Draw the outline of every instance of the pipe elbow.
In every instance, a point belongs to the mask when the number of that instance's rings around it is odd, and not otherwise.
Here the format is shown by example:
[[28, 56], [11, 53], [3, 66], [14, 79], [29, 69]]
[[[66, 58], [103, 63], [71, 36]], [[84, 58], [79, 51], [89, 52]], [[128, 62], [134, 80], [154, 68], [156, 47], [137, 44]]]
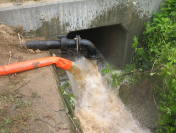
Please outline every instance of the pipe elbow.
[[81, 39], [80, 42], [81, 45], [85, 47], [94, 47], [94, 44], [90, 41], [85, 39]]
[[84, 47], [86, 49], [87, 53], [88, 54], [84, 55], [86, 58], [91, 59], [97, 59], [99, 56], [99, 54], [96, 48], [92, 42], [88, 40], [84, 39], [81, 39], [80, 42], [81, 48]]

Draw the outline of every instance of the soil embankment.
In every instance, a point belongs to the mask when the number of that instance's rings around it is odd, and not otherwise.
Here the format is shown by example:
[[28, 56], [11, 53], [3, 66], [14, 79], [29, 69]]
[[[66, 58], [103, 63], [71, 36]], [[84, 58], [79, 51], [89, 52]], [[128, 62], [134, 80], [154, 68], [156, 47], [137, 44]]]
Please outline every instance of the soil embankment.
[[[47, 133], [51, 132], [68, 133], [70, 132], [69, 128], [68, 119], [63, 109], [63, 105], [57, 89], [57, 86], [51, 65], [46, 67], [40, 68], [28, 71], [10, 75], [4, 76], [0, 76], [0, 132], [9, 132], [11, 131], [20, 133], [21, 132], [26, 132], [30, 133], [39, 132], [47, 132]], [[22, 36], [20, 38], [23, 39], [22, 35], [24, 34], [22, 27], [15, 27], [17, 28], [7, 26], [0, 23], [0, 66], [18, 62], [34, 59], [45, 57], [49, 56], [48, 52], [34, 51], [30, 52], [25, 49], [21, 49], [19, 45], [19, 39], [17, 32]], [[42, 38], [36, 38], [37, 40]]]

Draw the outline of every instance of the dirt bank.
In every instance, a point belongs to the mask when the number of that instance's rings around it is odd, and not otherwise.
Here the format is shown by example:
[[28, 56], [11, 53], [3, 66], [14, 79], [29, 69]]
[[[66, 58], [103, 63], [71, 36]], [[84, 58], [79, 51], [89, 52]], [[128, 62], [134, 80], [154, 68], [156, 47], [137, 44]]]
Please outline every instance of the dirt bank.
[[[63, 110], [63, 105], [57, 89], [57, 85], [54, 76], [52, 66], [48, 66], [46, 67], [40, 68], [33, 70], [5, 76], [0, 76], [0, 132], [9, 132], [11, 131], [20, 133], [21, 132], [26, 132], [30, 133], [39, 132], [43, 132], [50, 133], [48, 132], [70, 133], [70, 127], [67, 116]], [[11, 27], [1, 24], [0, 25], [0, 66], [18, 62], [34, 59], [45, 57], [49, 56], [47, 52], [33, 51], [32, 53], [25, 49], [21, 49], [19, 45], [19, 40], [17, 32], [22, 36], [23, 32], [22, 28], [18, 27], [18, 28]], [[24, 37], [20, 37], [21, 40]]]

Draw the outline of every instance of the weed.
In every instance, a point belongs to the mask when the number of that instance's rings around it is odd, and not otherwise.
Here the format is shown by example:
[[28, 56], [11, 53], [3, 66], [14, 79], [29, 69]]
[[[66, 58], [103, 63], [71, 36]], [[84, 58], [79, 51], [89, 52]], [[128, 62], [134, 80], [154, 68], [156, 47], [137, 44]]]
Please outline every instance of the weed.
[[37, 95], [37, 93], [33, 92], [32, 91], [31, 98], [35, 98]]
[[25, 107], [30, 107], [31, 106], [31, 102], [29, 101], [24, 101]]
[[14, 101], [16, 102], [15, 103], [18, 108], [22, 103], [22, 101], [18, 99]]
[[67, 100], [72, 107], [74, 107], [76, 103], [75, 96], [71, 93], [66, 94], [68, 93], [64, 90], [70, 86], [68, 81], [66, 81], [61, 87], [60, 85], [60, 90], [63, 96], [67, 98], [65, 99], [69, 99]]
[[11, 118], [9, 118], [6, 120], [6, 124], [11, 124], [13, 122]]
[[160, 101], [158, 106], [159, 112], [159, 117], [158, 122], [159, 126], [157, 130], [157, 132], [164, 133], [172, 133], [176, 132], [176, 103], [175, 105], [176, 99], [176, 47], [175, 49], [176, 43], [176, 5], [175, 0], [166, 0], [166, 3], [163, 3], [163, 6], [161, 6], [161, 13], [159, 13], [153, 12], [154, 17], [152, 23], [147, 22], [146, 25], [145, 30], [143, 33], [143, 44], [145, 44], [146, 45], [141, 45], [138, 41], [138, 37], [134, 36], [134, 44], [133, 42], [132, 46], [134, 49], [134, 54], [132, 57], [133, 64], [138, 68], [143, 69], [145, 68], [151, 71], [150, 75], [152, 76], [156, 74], [160, 76], [163, 80], [163, 90], [162, 92], [159, 88], [155, 88], [156, 92], [160, 94]]
[[19, 81], [15, 81], [11, 83], [9, 83], [7, 84], [11, 86], [19, 84], [21, 82]]
[[127, 66], [123, 69], [115, 68], [115, 69], [110, 66], [108, 62], [106, 69], [105, 67], [101, 72], [103, 76], [108, 75], [111, 77], [107, 77], [108, 84], [112, 85], [113, 87], [117, 87], [119, 85], [125, 84], [130, 85], [137, 81], [140, 77], [139, 75], [140, 71], [141, 71], [143, 70], [139, 70], [135, 69], [135, 66], [131, 64], [129, 65], [125, 65]]

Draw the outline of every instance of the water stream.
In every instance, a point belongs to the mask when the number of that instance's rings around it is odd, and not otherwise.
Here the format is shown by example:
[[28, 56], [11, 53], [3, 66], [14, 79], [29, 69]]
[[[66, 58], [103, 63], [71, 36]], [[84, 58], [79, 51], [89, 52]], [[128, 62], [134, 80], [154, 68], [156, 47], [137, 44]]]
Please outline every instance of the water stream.
[[80, 123], [82, 128], [85, 133], [149, 133], [151, 132], [147, 129], [141, 128], [139, 124], [125, 107], [121, 101], [108, 85], [104, 81], [98, 71], [97, 62], [96, 60], [90, 60], [86, 59], [83, 57], [76, 61], [76, 63], [73, 62], [68, 74], [70, 82], [72, 87], [73, 93], [75, 95], [77, 103], [75, 107], [75, 114], [77, 118]]

